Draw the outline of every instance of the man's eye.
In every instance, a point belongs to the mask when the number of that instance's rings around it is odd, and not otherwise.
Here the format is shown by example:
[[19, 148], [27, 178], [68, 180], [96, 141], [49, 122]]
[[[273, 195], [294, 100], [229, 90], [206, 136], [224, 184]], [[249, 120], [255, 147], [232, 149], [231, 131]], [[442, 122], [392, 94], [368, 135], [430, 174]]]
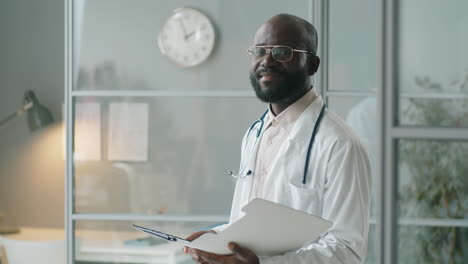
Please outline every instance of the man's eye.
[[257, 48], [254, 50], [254, 54], [257, 56], [264, 56], [265, 52], [265, 49], [263, 48]]

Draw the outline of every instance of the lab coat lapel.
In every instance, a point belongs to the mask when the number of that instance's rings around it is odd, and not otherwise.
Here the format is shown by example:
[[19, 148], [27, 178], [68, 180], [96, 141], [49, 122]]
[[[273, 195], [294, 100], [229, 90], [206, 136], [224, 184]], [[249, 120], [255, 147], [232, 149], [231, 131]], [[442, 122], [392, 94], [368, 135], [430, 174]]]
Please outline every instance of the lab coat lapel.
[[324, 103], [321, 97], [322, 96], [318, 96], [305, 110], [300, 116], [297, 121], [292, 130], [288, 138], [290, 140], [294, 142], [294, 145], [297, 145], [299, 147], [305, 147], [305, 152], [306, 152], [314, 128], [319, 115]]
[[315, 125], [322, 107], [323, 105], [323, 100], [319, 95], [306, 109], [299, 117], [290, 134], [279, 151], [272, 166], [272, 172], [278, 173], [278, 177], [284, 175], [281, 180], [275, 179], [276, 183], [284, 184], [283, 181], [286, 180], [294, 184], [300, 184], [302, 179], [309, 142]]

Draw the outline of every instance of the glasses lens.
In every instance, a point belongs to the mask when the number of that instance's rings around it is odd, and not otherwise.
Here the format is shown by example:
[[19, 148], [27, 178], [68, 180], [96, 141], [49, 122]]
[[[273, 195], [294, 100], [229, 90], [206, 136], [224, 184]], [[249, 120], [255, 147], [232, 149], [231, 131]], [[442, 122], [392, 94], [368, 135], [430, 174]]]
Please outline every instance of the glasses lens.
[[292, 58], [293, 54], [293, 52], [292, 48], [288, 47], [274, 47], [272, 50], [272, 55], [275, 60], [282, 62], [288, 61]]
[[251, 57], [255, 59], [259, 59], [265, 56], [266, 52], [266, 49], [263, 47], [251, 47], [250, 51]]

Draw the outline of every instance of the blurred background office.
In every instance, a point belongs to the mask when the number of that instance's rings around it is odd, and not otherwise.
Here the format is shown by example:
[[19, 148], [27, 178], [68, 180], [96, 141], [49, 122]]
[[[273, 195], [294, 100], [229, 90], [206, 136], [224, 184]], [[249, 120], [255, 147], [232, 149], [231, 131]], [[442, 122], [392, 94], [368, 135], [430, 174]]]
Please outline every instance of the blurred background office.
[[[412, 263], [468, 263], [468, 69], [468, 2], [461, 0], [444, 1], [430, 0], [331, 0], [262, 1], [180, 0], [0, 0], [0, 209], [0, 264], [51, 263], [192, 263], [178, 247], [148, 238], [130, 228], [130, 222], [151, 226], [182, 236], [227, 221], [234, 185], [227, 172], [237, 169], [242, 135], [247, 127], [262, 114], [266, 106], [256, 100], [248, 79], [248, 58], [246, 52], [259, 25], [276, 13], [289, 13], [302, 17], [316, 25], [319, 35], [319, 54], [323, 64], [314, 80], [316, 88], [332, 110], [340, 115], [355, 129], [369, 149], [373, 170], [373, 194], [367, 263], [377, 264]], [[51, 116], [44, 127], [30, 130], [31, 119], [40, 104]], [[31, 105], [29, 90], [36, 96]], [[177, 41], [177, 34], [183, 34], [183, 41]]]

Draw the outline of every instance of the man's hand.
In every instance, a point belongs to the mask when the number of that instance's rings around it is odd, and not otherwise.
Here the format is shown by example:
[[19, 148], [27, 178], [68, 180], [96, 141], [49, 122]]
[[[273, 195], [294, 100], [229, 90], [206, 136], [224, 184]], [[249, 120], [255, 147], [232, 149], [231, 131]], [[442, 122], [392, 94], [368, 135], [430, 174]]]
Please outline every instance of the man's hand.
[[259, 264], [259, 260], [257, 256], [253, 252], [248, 249], [240, 247], [238, 244], [232, 242], [228, 244], [228, 248], [234, 253], [230, 255], [219, 255], [210, 253], [192, 248], [188, 248], [188, 254], [190, 254], [192, 258], [196, 263], [203, 264], [219, 264], [223, 263], [228, 264]]
[[[213, 230], [209, 230], [207, 231], [199, 231], [192, 234], [186, 238], [185, 239], [189, 241], [193, 241], [194, 240], [206, 233], [212, 233], [216, 234], [217, 233]], [[183, 249], [185, 254], [187, 254], [189, 250], [189, 248], [185, 246], [184, 247]]]

